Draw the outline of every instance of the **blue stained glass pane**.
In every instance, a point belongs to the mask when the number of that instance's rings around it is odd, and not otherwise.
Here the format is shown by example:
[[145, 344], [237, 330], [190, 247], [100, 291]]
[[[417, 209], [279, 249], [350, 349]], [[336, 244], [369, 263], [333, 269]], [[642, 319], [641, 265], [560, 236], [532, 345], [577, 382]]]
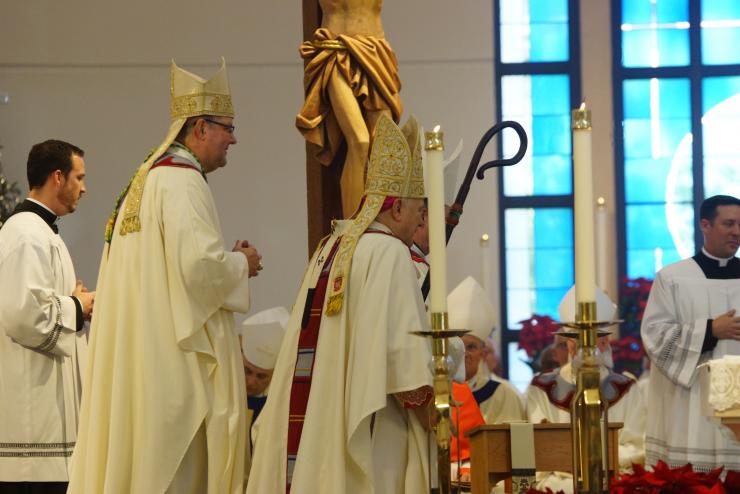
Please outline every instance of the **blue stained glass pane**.
[[660, 29], [658, 32], [658, 42], [659, 62], [658, 66], [662, 67], [671, 66], [685, 66], [689, 64], [690, 60], [689, 35], [689, 31], [685, 29], [676, 30], [672, 29]]
[[535, 259], [535, 285], [539, 294], [540, 289], [547, 288], [556, 288], [561, 289], [572, 284], [574, 274], [573, 257], [573, 250], [572, 249], [548, 249], [539, 251]]
[[713, 78], [707, 78], [702, 81], [703, 85], [702, 98], [702, 112], [705, 113], [724, 100], [736, 94], [740, 93], [740, 77], [715, 77]]
[[518, 342], [510, 342], [507, 349], [508, 355], [508, 378], [512, 385], [518, 388], [521, 393], [525, 393], [527, 388], [533, 377], [533, 372], [531, 367], [526, 363], [527, 359], [526, 351], [518, 349]]
[[686, 119], [660, 120], [660, 136], [659, 157], [671, 157], [676, 151], [679, 145], [690, 132], [690, 119]]
[[571, 167], [571, 159], [570, 155], [541, 155], [534, 158], [533, 163], [533, 173], [536, 178], [533, 193], [536, 195], [565, 195], [570, 194], [572, 190]]
[[650, 120], [646, 119], [632, 119], [623, 121], [624, 151], [625, 158], [647, 158], [651, 157], [651, 129]]
[[535, 305], [536, 296], [534, 290], [511, 289], [507, 289], [507, 328], [520, 329], [519, 321], [529, 318], [535, 311]]
[[707, 78], [703, 80], [703, 100], [702, 104], [704, 113], [702, 117], [704, 192], [706, 196], [721, 194], [740, 196], [740, 165], [738, 165], [738, 156], [740, 156], [740, 142], [737, 137], [737, 130], [740, 126], [740, 77], [723, 77]]
[[534, 210], [534, 222], [535, 244], [537, 249], [549, 248], [573, 247], [572, 210], [568, 208], [539, 208]]
[[652, 33], [648, 30], [640, 30], [636, 31], [622, 31], [622, 64], [626, 67], [647, 67], [651, 66], [651, 53], [649, 48], [652, 44]]
[[662, 249], [658, 255], [655, 249], [627, 249], [627, 276], [633, 278], [644, 277], [650, 279], [654, 278], [657, 269], [682, 259], [679, 255], [677, 249]]
[[567, 291], [572, 285], [572, 280], [568, 285], [560, 288], [542, 289], [536, 289], [537, 296], [535, 308], [536, 313], [540, 314], [544, 314], [549, 316], [556, 320], [559, 320], [558, 307], [560, 302]]
[[625, 200], [627, 203], [642, 202], [661, 202], [665, 200], [665, 187], [659, 184], [665, 184], [667, 176], [671, 166], [671, 159], [626, 159], [624, 173], [625, 181]]
[[532, 110], [534, 116], [555, 115], [569, 114], [570, 108], [570, 85], [569, 75], [536, 75], [531, 77], [532, 97]]
[[622, 5], [622, 23], [629, 24], [646, 24], [651, 22], [652, 9], [650, 0], [623, 0]]
[[623, 109], [625, 119], [650, 118], [650, 81], [647, 79], [637, 79], [635, 80], [625, 80], [623, 83]]
[[625, 67], [653, 67], [684, 66], [689, 64], [690, 59], [689, 52], [689, 34], [687, 29], [658, 29], [656, 34], [651, 30], [642, 29], [622, 32], [622, 62]]
[[[522, 164], [504, 170], [504, 194], [509, 195], [549, 195], [570, 194], [572, 189], [571, 169], [570, 92], [570, 80], [568, 75], [562, 74], [552, 75], [508, 76], [502, 77], [502, 94], [504, 119], [512, 118], [522, 123], [528, 130], [530, 143], [528, 152]], [[507, 133], [504, 139], [505, 148], [508, 140], [514, 133]]]
[[500, 0], [499, 20], [500, 24], [499, 39], [501, 50], [501, 62], [506, 63], [549, 62], [560, 62], [569, 60], [569, 33], [568, 0], [532, 0], [528, 2], [521, 0]]
[[691, 115], [690, 102], [690, 84], [688, 79], [659, 79], [658, 82], [660, 110], [660, 115], [662, 119], [673, 118], [683, 118], [690, 119]]
[[[654, 249], [658, 247], [664, 250], [669, 250], [676, 247], [668, 223], [669, 213], [666, 213], [666, 204], [653, 204], [651, 205], [626, 205], [627, 249]], [[670, 214], [675, 234], [679, 235], [679, 223], [693, 225], [693, 216], [687, 219], [686, 214], [691, 214], [691, 208], [689, 204], [687, 209], [683, 207], [679, 208], [679, 214], [672, 210]]]
[[684, 22], [688, 21], [688, 0], [656, 0], [656, 15], [658, 23], [665, 23]]
[[657, 79], [625, 80], [623, 84], [624, 94], [624, 113], [628, 116], [623, 123], [624, 151], [625, 159], [668, 158], [675, 154], [691, 129], [690, 108], [690, 85], [688, 79]]
[[[532, 313], [546, 309], [555, 311], [560, 298], [573, 283], [573, 241], [572, 210], [568, 208], [548, 208], [526, 209], [511, 208], [505, 211], [506, 247], [506, 273], [508, 324], [512, 327], [520, 320], [530, 317]], [[553, 293], [561, 295], [552, 306]]]
[[530, 0], [530, 15], [532, 22], [549, 22], [568, 23], [569, 19], [568, 6], [568, 0]]
[[568, 115], [561, 116], [542, 116], [533, 118], [532, 127], [532, 134], [530, 142], [534, 156], [543, 155], [562, 154], [569, 155], [571, 152], [571, 140], [570, 119]]
[[569, 33], [567, 24], [533, 24], [531, 34], [530, 61], [535, 62], [548, 62], [567, 61], [569, 58]]
[[701, 45], [702, 59], [703, 63], [709, 65], [732, 64], [740, 63], [740, 52], [737, 47], [740, 46], [740, 28], [734, 27], [704, 27], [701, 31]]
[[721, 20], [740, 19], [740, 3], [736, 0], [701, 0], [701, 16], [702, 20]]

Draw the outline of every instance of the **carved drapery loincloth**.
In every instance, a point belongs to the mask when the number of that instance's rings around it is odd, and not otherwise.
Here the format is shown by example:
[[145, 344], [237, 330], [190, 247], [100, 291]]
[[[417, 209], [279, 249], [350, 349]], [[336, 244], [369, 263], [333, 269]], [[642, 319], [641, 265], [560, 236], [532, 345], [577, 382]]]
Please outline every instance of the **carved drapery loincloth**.
[[395, 54], [388, 43], [383, 39], [367, 36], [333, 35], [327, 28], [320, 28], [315, 32], [313, 41], [303, 42], [299, 50], [302, 58], [307, 61], [304, 71], [305, 103], [296, 118], [296, 126], [307, 141], [317, 147], [312, 152], [322, 164], [329, 166], [343, 141], [343, 137], [329, 100], [327, 89], [332, 71], [337, 70], [350, 86], [363, 112], [388, 110], [397, 124], [403, 111], [399, 93], [401, 87]]

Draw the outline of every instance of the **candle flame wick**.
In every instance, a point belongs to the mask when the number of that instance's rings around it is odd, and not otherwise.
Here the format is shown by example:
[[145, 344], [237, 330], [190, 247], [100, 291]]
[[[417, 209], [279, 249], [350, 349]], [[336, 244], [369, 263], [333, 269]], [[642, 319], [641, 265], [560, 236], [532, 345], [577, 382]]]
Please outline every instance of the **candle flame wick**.
[[434, 133], [438, 133], [440, 130], [441, 126], [439, 124], [435, 126], [433, 130]]
[[579, 108], [582, 111], [586, 109], [586, 102], [584, 101], [583, 100]]

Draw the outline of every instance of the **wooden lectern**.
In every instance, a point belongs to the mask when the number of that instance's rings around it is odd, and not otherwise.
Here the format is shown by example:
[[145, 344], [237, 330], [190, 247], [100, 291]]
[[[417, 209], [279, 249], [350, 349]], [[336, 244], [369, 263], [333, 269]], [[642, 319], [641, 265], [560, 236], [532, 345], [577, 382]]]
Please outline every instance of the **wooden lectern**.
[[[471, 453], [471, 480], [472, 494], [489, 494], [491, 489], [498, 481], [505, 480], [505, 493], [512, 493], [511, 472], [510, 424], [499, 425], [484, 425], [474, 428], [465, 434], [470, 437]], [[570, 423], [544, 423], [534, 425], [535, 471], [553, 471], [572, 472], [572, 450], [571, 427]], [[618, 447], [618, 432], [623, 423], [608, 423], [608, 469], [611, 478], [619, 470]]]

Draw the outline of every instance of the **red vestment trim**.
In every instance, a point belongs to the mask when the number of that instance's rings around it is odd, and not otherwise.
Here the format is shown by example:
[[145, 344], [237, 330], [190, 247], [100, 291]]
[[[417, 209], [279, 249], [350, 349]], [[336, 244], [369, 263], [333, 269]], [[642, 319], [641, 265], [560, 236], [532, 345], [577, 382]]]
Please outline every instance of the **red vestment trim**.
[[201, 169], [197, 167], [192, 164], [185, 162], [174, 162], [174, 155], [170, 155], [165, 158], [157, 162], [150, 167], [150, 170], [159, 167], [166, 167], [187, 168], [191, 169], [200, 173], [206, 180], [205, 173]]
[[315, 288], [309, 291], [306, 304], [310, 304], [310, 311], [305, 325], [301, 328], [297, 350], [297, 355], [291, 390], [289, 407], [287, 452], [288, 458], [286, 485], [286, 493], [290, 492], [292, 472], [290, 461], [296, 458], [300, 443], [311, 386], [315, 356], [323, 312], [326, 292], [329, 276], [337, 248], [340, 242], [337, 240], [324, 264]]

